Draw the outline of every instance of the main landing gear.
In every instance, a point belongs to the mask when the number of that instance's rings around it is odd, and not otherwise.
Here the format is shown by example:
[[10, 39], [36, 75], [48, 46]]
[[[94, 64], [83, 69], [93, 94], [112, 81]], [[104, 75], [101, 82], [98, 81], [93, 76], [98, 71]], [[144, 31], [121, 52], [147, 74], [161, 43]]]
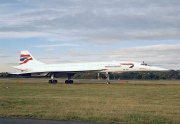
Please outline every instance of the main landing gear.
[[[72, 79], [71, 81], [71, 76], [74, 76], [71, 74], [66, 75], [68, 76], [68, 80], [65, 80], [65, 84], [73, 84], [74, 83]], [[51, 79], [49, 81], [50, 84], [57, 84], [59, 82], [56, 80], [54, 80], [54, 74], [51, 74]]]
[[58, 81], [56, 80], [54, 80], [54, 74], [51, 75], [51, 80], [49, 80], [49, 83], [53, 84], [57, 84]]
[[69, 74], [68, 75], [68, 80], [65, 80], [65, 84], [73, 84], [74, 83], [72, 79], [71, 81], [71, 76], [73, 75]]
[[49, 83], [56, 84], [57, 84], [57, 80], [49, 80]]
[[109, 78], [109, 74], [110, 73], [106, 72], [106, 83], [109, 84], [110, 84]]

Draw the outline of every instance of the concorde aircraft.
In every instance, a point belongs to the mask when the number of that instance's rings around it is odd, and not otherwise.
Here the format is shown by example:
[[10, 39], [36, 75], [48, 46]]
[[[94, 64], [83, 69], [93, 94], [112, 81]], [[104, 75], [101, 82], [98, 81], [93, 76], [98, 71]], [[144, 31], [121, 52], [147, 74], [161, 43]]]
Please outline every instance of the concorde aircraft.
[[112, 72], [118, 73], [127, 72], [134, 72], [143, 71], [141, 72], [148, 71], [167, 71], [167, 69], [159, 68], [160, 67], [149, 66], [143, 62], [144, 63], [133, 62], [125, 61], [121, 61], [101, 62], [94, 62], [82, 63], [78, 63], [58, 64], [46, 64], [39, 61], [34, 58], [27, 50], [22, 50], [20, 56], [20, 61], [18, 66], [13, 66], [13, 68], [20, 70], [22, 71], [19, 73], [12, 73], [15, 74], [31, 74], [31, 76], [47, 76], [47, 75], [51, 76], [51, 80], [50, 78], [49, 83], [57, 83], [57, 80], [54, 79], [54, 76], [57, 75], [67, 75], [68, 80], [65, 80], [65, 83], [73, 83], [73, 79], [72, 81], [71, 78], [75, 74], [79, 72], [96, 72], [105, 73], [107, 78], [106, 83], [109, 84], [109, 73]]

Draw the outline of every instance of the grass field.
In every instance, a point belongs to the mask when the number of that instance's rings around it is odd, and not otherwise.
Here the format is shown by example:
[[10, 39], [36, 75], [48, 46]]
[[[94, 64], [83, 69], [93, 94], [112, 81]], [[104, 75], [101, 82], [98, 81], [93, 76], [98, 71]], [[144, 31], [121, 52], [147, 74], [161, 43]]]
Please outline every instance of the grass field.
[[[48, 84], [47, 81], [49, 79], [21, 79], [22, 82], [18, 82], [19, 79], [0, 79], [0, 117], [34, 118], [43, 119], [68, 120], [86, 121], [97, 122], [106, 122], [138, 124], [142, 123], [145, 124], [173, 124], [180, 123], [180, 81], [129, 81], [125, 84], [120, 83], [120, 81], [113, 81], [110, 85], [102, 84], [105, 81], [89, 80], [74, 80], [76, 84], [70, 85], [61, 83], [55, 84]], [[63, 80], [59, 80], [57, 81], [63, 82]]]

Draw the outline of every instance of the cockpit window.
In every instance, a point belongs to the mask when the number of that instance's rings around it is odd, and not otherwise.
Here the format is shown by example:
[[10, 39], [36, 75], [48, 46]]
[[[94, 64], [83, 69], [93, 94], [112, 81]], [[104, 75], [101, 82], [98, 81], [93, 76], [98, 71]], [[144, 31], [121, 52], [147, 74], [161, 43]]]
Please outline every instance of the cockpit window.
[[141, 65], [148, 66], [146, 63], [142, 63]]
[[143, 63], [140, 65], [148, 66], [143, 60]]

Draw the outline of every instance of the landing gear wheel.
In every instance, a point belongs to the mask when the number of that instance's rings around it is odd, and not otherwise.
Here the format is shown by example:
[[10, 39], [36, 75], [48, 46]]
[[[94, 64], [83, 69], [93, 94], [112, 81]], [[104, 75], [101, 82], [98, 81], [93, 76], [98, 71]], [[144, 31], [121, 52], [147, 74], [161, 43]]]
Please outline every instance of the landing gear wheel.
[[57, 84], [57, 80], [53, 80], [53, 83]]
[[49, 83], [52, 83], [52, 80], [49, 80]]
[[56, 80], [49, 80], [49, 83], [53, 84], [57, 84], [58, 81]]
[[49, 80], [49, 83], [53, 84], [57, 84], [58, 81], [56, 80], [54, 80], [54, 74], [51, 75], [51, 80]]
[[109, 84], [110, 84], [109, 79], [109, 72], [106, 72], [106, 78], [107, 76], [106, 83]]
[[65, 80], [65, 84], [73, 84], [73, 80]]
[[108, 81], [105, 83], [110, 84], [110, 82]]

